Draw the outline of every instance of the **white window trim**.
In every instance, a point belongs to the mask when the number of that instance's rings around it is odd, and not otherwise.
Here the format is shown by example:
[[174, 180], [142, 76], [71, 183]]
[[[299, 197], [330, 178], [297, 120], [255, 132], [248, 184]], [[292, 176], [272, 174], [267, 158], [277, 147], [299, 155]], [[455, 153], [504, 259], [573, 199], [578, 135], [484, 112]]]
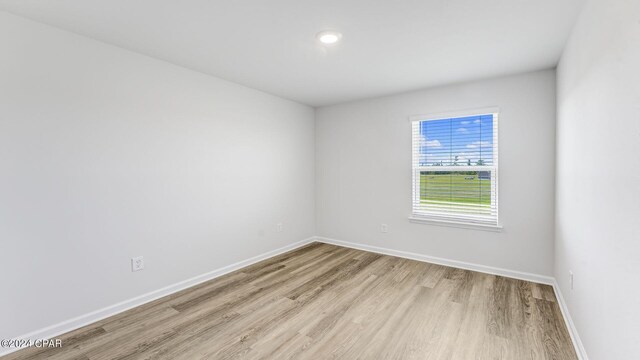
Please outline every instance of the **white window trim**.
[[471, 229], [488, 231], [495, 232], [500, 232], [503, 230], [503, 226], [499, 224], [498, 225], [482, 224], [478, 223], [462, 222], [446, 220], [440, 220], [432, 218], [410, 215], [408, 218], [411, 223], [442, 226], [458, 228], [467, 229]]
[[[414, 168], [413, 163], [414, 150], [413, 147], [413, 127], [412, 131], [411, 151], [412, 157], [412, 193], [410, 222], [414, 223], [454, 227], [498, 232], [502, 231], [503, 227], [500, 221], [499, 212], [499, 186], [498, 181], [499, 177], [499, 148], [498, 144], [499, 138], [499, 124], [498, 124], [500, 109], [497, 107], [482, 108], [457, 111], [436, 113], [410, 116], [409, 121], [412, 127], [414, 123], [427, 120], [439, 120], [471, 116], [485, 114], [496, 114], [497, 119], [494, 119], [494, 135], [493, 152], [498, 156], [494, 156], [494, 165], [485, 167], [473, 167], [473, 169], [478, 171], [487, 170], [492, 170], [492, 179], [495, 183], [495, 193], [492, 200], [492, 206], [495, 205], [496, 213], [496, 224], [489, 224], [481, 222], [474, 222], [471, 218], [469, 221], [457, 219], [445, 215], [437, 214], [414, 213], [413, 205], [415, 201], [415, 196], [419, 196], [419, 182], [415, 181], [415, 172], [427, 170], [434, 171], [433, 167], [426, 166], [419, 166]], [[446, 166], [436, 169], [445, 171], [450, 170], [464, 171], [467, 166]]]

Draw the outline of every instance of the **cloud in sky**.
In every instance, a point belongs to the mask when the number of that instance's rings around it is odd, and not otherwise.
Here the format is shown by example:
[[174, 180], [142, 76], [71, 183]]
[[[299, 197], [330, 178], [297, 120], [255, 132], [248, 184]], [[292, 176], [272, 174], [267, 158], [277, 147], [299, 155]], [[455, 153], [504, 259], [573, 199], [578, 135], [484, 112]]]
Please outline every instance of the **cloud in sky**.
[[491, 147], [492, 145], [490, 142], [486, 141], [476, 141], [469, 144], [468, 143], [466, 147], [470, 149], [474, 149], [482, 147], [482, 148]]
[[421, 146], [425, 146], [429, 148], [439, 148], [442, 146], [439, 140], [435, 139], [433, 140], [429, 140], [424, 136], [422, 136], [421, 145]]
[[474, 124], [478, 124], [482, 122], [481, 121], [480, 119], [477, 119], [473, 121]]
[[437, 148], [441, 147], [441, 143], [437, 139], [435, 140], [427, 140], [425, 144], [428, 147]]
[[457, 131], [461, 133], [468, 133], [468, 129], [464, 128], [458, 128]]
[[461, 121], [460, 124], [465, 125], [471, 124], [470, 123], [470, 121]]

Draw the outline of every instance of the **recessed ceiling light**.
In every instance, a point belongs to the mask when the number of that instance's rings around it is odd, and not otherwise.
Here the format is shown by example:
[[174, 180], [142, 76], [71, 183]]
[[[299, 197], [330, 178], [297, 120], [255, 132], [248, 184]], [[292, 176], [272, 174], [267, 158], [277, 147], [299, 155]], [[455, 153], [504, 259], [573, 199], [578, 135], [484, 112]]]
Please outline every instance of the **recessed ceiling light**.
[[341, 33], [334, 31], [322, 31], [317, 34], [316, 37], [320, 42], [326, 45], [331, 45], [336, 43], [341, 40], [342, 35]]

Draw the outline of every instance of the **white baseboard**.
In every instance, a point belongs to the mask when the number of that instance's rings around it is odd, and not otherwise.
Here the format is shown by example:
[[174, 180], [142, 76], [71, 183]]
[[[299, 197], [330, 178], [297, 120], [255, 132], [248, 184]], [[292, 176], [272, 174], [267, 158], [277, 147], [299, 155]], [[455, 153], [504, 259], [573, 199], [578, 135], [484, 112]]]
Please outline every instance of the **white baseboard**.
[[[298, 248], [308, 244], [314, 242], [315, 237], [311, 237], [301, 241], [267, 252], [245, 260], [211, 271], [136, 297], [53, 325], [16, 337], [16, 339], [50, 339], [63, 334], [125, 311], [152, 301], [185, 289], [221, 276], [258, 262]], [[20, 350], [20, 348], [0, 348], [0, 356], [6, 355], [15, 351]]]
[[568, 308], [561, 291], [559, 285], [555, 279], [554, 280], [553, 286], [555, 293], [556, 297], [568, 330], [574, 345], [579, 360], [588, 360], [587, 354], [583, 344], [579, 336], [577, 329], [574, 324], [572, 319]]
[[322, 237], [316, 237], [316, 241], [341, 246], [372, 252], [399, 257], [425, 262], [469, 270], [496, 275], [523, 280], [549, 285], [553, 285], [555, 281], [553, 277], [542, 275], [511, 270], [483, 265], [454, 260], [437, 257], [421, 254], [367, 245]]

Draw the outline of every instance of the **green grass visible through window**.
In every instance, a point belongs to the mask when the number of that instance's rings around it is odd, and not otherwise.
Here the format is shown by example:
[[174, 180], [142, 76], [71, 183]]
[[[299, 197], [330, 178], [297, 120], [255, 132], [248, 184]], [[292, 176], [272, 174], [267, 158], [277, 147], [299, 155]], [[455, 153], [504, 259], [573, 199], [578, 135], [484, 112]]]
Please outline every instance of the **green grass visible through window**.
[[491, 205], [491, 180], [490, 173], [485, 171], [438, 172], [424, 171], [420, 173], [420, 196], [421, 202], [429, 203], [430, 202], [448, 202], [466, 204]]

